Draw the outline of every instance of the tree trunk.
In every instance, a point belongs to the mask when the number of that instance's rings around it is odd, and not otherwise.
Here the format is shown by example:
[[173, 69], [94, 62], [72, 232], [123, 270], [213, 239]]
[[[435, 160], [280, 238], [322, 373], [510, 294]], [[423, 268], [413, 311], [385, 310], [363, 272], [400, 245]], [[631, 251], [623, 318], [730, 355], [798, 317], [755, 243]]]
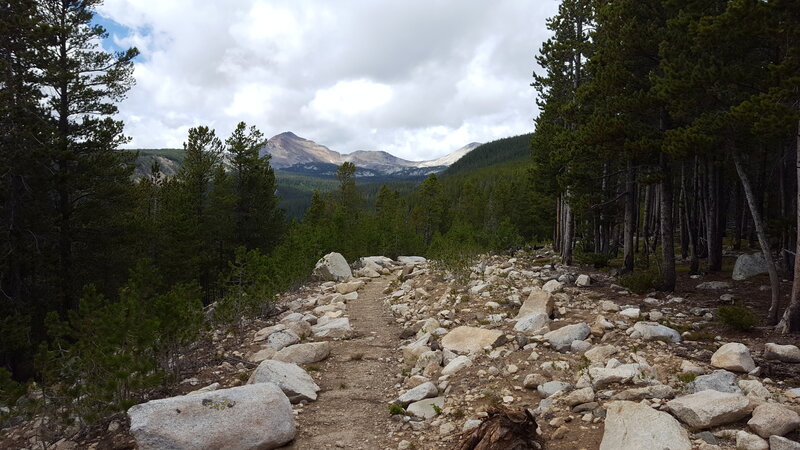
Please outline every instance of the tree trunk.
[[797, 229], [796, 230], [797, 236], [795, 249], [794, 270], [794, 277], [790, 302], [780, 322], [776, 328], [779, 332], [786, 333], [795, 333], [800, 332], [800, 120], [798, 123], [796, 157], [796, 175], [797, 179], [796, 204]]
[[568, 202], [565, 200], [564, 207], [565, 211], [562, 256], [562, 263], [568, 266], [572, 265], [573, 249], [573, 238], [574, 234], [573, 230], [574, 224], [573, 225], [574, 219], [572, 209]]
[[665, 161], [666, 157], [662, 155], [662, 174], [660, 202], [660, 226], [662, 246], [662, 268], [663, 282], [662, 289], [665, 291], [674, 291], [676, 282], [674, 239], [673, 212], [673, 197], [672, 174], [669, 162]]
[[627, 166], [625, 185], [626, 189], [624, 215], [624, 227], [623, 246], [624, 260], [622, 269], [622, 273], [628, 273], [633, 271], [634, 267], [634, 241], [635, 215], [635, 172], [631, 161], [628, 161]]
[[761, 217], [749, 179], [742, 165], [738, 152], [734, 148], [732, 151], [734, 163], [742, 185], [751, 213], [759, 243], [768, 268], [771, 285], [771, 302], [768, 314], [768, 325], [774, 325], [778, 322], [779, 294], [779, 282], [777, 272], [774, 264]]
[[720, 271], [722, 266], [722, 241], [720, 227], [720, 221], [719, 170], [715, 165], [713, 160], [708, 160], [706, 174], [707, 183], [706, 198], [706, 209], [707, 213], [706, 228], [708, 255], [708, 271]]

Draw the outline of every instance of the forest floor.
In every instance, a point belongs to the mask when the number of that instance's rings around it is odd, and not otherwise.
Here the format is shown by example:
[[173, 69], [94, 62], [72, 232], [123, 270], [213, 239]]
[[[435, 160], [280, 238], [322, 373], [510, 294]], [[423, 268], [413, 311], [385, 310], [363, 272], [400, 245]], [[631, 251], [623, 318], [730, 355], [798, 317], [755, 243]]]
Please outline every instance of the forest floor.
[[[552, 253], [540, 252], [507, 256], [485, 256], [473, 266], [468, 278], [460, 278], [429, 262], [407, 265], [395, 262], [382, 268], [380, 276], [359, 278], [364, 282], [356, 297], [339, 307], [353, 329], [351, 338], [330, 340], [331, 355], [319, 362], [302, 365], [320, 389], [317, 400], [293, 405], [297, 434], [287, 449], [345, 448], [350, 449], [448, 449], [457, 444], [497, 406], [533, 411], [547, 450], [597, 449], [604, 437], [607, 405], [622, 398], [641, 402], [658, 411], [668, 411], [668, 399], [689, 394], [692, 386], [681, 377], [690, 365], [700, 374], [711, 374], [719, 368], [710, 364], [711, 355], [725, 342], [745, 343], [760, 371], [750, 374], [736, 372], [738, 381], [755, 380], [770, 393], [759, 396], [745, 392], [754, 404], [773, 401], [800, 413], [800, 401], [787, 390], [800, 387], [800, 364], [764, 359], [764, 346], [770, 342], [799, 345], [799, 337], [778, 335], [765, 326], [745, 332], [731, 330], [719, 322], [715, 308], [730, 303], [726, 293], [764, 317], [770, 301], [766, 274], [733, 282], [728, 271], [692, 277], [680, 270], [676, 293], [648, 292], [646, 296], [629, 292], [604, 270], [556, 265]], [[282, 296], [283, 313], [273, 317], [247, 321], [238, 330], [214, 330], [183, 356], [185, 376], [175, 387], [149, 393], [149, 399], [181, 395], [216, 382], [221, 389], [244, 384], [260, 363], [254, 356], [264, 348], [264, 342], [256, 342], [253, 335], [294, 313], [324, 315], [341, 301], [334, 282], [307, 284]], [[563, 280], [553, 291], [555, 317], [548, 325], [549, 331], [584, 322], [592, 329], [585, 341], [591, 349], [606, 349], [608, 354], [588, 359], [584, 349], [557, 351], [542, 330], [516, 332], [514, 319], [529, 294], [558, 279]], [[126, 414], [120, 414], [61, 439], [53, 448], [136, 449]], [[389, 414], [389, 406], [400, 394], [431, 381], [445, 403], [433, 418]], [[736, 449], [735, 433], [749, 430], [745, 419], [708, 428], [708, 435], [686, 428], [694, 449]], [[29, 421], [2, 430], [0, 448], [38, 448], [44, 423]], [[495, 332], [497, 339], [473, 353], [450, 348], [444, 337], [458, 327]], [[684, 334], [681, 343], [631, 338], [632, 325], [652, 317]], [[635, 366], [645, 380], [629, 379], [598, 386], [586, 378], [587, 369], [612, 367], [614, 363]], [[470, 366], [450, 374], [441, 374], [458, 353], [469, 356]], [[564, 393], [591, 386], [592, 399], [573, 405]], [[543, 386], [555, 380], [570, 385], [565, 391], [551, 395]], [[698, 284], [710, 281], [725, 281], [731, 285], [720, 289], [699, 289]], [[591, 275], [591, 286], [575, 286], [577, 275]], [[646, 391], [654, 386], [669, 386], [667, 396]], [[783, 280], [780, 288], [786, 303], [791, 283]], [[639, 317], [629, 317], [619, 312], [638, 308]], [[604, 318], [611, 326], [599, 327]], [[796, 431], [786, 436], [797, 440]]]

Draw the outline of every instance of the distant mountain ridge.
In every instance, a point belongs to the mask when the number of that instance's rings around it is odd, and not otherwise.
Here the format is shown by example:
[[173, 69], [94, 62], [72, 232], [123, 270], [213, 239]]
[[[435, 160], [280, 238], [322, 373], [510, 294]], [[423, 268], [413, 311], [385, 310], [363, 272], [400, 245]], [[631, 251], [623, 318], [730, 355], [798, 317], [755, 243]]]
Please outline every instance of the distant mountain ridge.
[[357, 151], [347, 154], [342, 154], [315, 142], [298, 136], [291, 132], [284, 132], [269, 139], [261, 151], [261, 155], [270, 154], [272, 167], [276, 169], [313, 176], [334, 176], [336, 167], [345, 162], [351, 162], [357, 166], [356, 177], [418, 178], [429, 174], [441, 172], [453, 163], [480, 145], [479, 143], [471, 143], [449, 154], [437, 159], [425, 161], [409, 161], [384, 151]]

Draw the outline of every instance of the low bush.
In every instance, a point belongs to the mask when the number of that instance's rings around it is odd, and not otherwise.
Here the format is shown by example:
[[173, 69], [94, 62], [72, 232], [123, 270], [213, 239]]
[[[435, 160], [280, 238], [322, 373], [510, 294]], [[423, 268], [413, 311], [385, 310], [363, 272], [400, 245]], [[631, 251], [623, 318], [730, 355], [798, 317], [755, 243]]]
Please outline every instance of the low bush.
[[646, 271], [634, 272], [620, 277], [619, 281], [622, 286], [637, 294], [645, 294], [660, 287], [662, 283], [662, 278], [659, 273], [651, 270], [652, 271]]
[[759, 321], [755, 314], [747, 307], [741, 304], [734, 305], [721, 306], [717, 308], [717, 315], [722, 324], [730, 328], [740, 331], [748, 331], [758, 325]]

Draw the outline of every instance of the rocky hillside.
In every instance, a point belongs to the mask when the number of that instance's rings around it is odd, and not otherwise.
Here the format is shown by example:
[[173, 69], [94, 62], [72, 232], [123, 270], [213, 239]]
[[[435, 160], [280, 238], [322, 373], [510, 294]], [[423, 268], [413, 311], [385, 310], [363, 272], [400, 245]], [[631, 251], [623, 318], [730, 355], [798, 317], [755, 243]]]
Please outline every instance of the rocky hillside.
[[[339, 254], [326, 255], [314, 271], [318, 280], [280, 298], [280, 313], [270, 318], [243, 322], [238, 330], [217, 330], [182, 358], [194, 362], [194, 370], [172, 395], [132, 407], [127, 415], [65, 442], [61, 448], [137, 445], [141, 448], [238, 446], [242, 448], [321, 448], [472, 449], [483, 440], [503, 449], [516, 442], [524, 448], [571, 449], [797, 449], [800, 423], [800, 351], [796, 337], [775, 336], [765, 329], [740, 334], [721, 327], [713, 305], [730, 304], [731, 299], [761, 291], [761, 279], [746, 273], [742, 281], [686, 277], [685, 296], [632, 294], [604, 273], [554, 264], [553, 254], [547, 250], [508, 257], [483, 257], [466, 270], [449, 271], [444, 265], [417, 257], [365, 257], [349, 266]], [[4, 444], [25, 442], [31, 437], [33, 424], [13, 429]]]

